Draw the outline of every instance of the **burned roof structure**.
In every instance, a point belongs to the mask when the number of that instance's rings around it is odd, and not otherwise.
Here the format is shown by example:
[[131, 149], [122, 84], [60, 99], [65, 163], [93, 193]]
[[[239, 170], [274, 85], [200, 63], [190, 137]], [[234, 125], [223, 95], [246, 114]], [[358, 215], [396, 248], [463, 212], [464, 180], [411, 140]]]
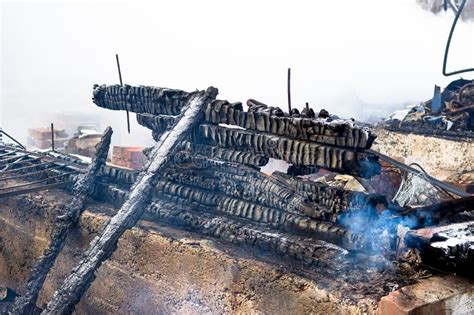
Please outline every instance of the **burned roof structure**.
[[[43, 312], [47, 314], [66, 314], [72, 312], [74, 307], [95, 277], [95, 271], [112, 254], [121, 235], [142, 217], [240, 245], [254, 247], [283, 256], [307, 266], [327, 266], [327, 273], [338, 269], [338, 256], [347, 251], [380, 251], [384, 246], [394, 247], [397, 223], [410, 221], [416, 228], [441, 221], [445, 217], [472, 207], [472, 198], [462, 199], [462, 207], [457, 207], [457, 201], [453, 201], [448, 211], [436, 211], [437, 216], [426, 222], [426, 209], [410, 209], [398, 207], [379, 194], [347, 190], [320, 182], [310, 181], [300, 175], [310, 174], [320, 169], [353, 176], [361, 180], [375, 176], [381, 172], [380, 155], [370, 149], [376, 137], [370, 129], [349, 120], [314, 117], [314, 111], [285, 113], [279, 107], [272, 107], [251, 99], [245, 105], [216, 99], [217, 89], [211, 87], [204, 91], [187, 92], [179, 90], [145, 86], [94, 85], [93, 102], [99, 107], [112, 110], [125, 110], [136, 113], [138, 123], [149, 129], [156, 142], [153, 147], [145, 150], [148, 160], [141, 172], [103, 165], [97, 175], [97, 163], [87, 169], [84, 163], [67, 157], [54, 155], [53, 161], [26, 152], [19, 158], [17, 149], [2, 147], [3, 155], [17, 162], [32, 155], [37, 165], [6, 166], [23, 172], [20, 176], [34, 178], [39, 173], [48, 175], [44, 181], [61, 178], [56, 184], [68, 188], [78, 172], [96, 177], [92, 191], [82, 191], [78, 208], [87, 194], [119, 206], [120, 210], [104, 227], [99, 237], [93, 241], [70, 276], [66, 278]], [[276, 171], [270, 176], [260, 171], [271, 159], [282, 160], [292, 165], [287, 172]], [[39, 273], [36, 269], [30, 280], [34, 285]], [[381, 230], [389, 228], [388, 242], [382, 234]], [[80, 209], [71, 209], [76, 220]], [[8, 194], [14, 194], [15, 190], [6, 188]], [[67, 170], [74, 164], [74, 173]], [[332, 262], [322, 260], [331, 256]], [[103, 161], [103, 155], [94, 161]], [[360, 229], [354, 229], [355, 222]]]

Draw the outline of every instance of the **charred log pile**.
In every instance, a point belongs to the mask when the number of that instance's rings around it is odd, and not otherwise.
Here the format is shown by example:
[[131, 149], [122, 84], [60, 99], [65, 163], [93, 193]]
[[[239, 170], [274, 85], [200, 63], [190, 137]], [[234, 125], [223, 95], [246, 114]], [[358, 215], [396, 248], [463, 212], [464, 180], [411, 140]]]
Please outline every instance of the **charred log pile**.
[[[332, 120], [328, 118], [312, 118], [304, 112], [300, 114], [295, 111], [290, 115], [275, 107], [271, 107], [254, 100], [247, 101], [248, 111], [244, 110], [242, 103], [215, 100], [209, 102], [201, 114], [200, 121], [180, 147], [180, 151], [169, 159], [166, 170], [161, 178], [152, 189], [152, 199], [164, 205], [174, 205], [173, 210], [191, 211], [197, 217], [206, 216], [223, 217], [232, 222], [243, 224], [254, 224], [260, 227], [325, 240], [348, 249], [358, 249], [363, 247], [363, 238], [348, 231], [338, 222], [338, 216], [343, 212], [372, 206], [371, 200], [380, 200], [380, 196], [347, 191], [319, 183], [308, 182], [286, 174], [265, 175], [259, 171], [271, 158], [284, 160], [296, 167], [315, 169], [321, 168], [369, 178], [381, 171], [377, 156], [367, 151], [376, 137], [368, 128], [357, 126], [352, 120]], [[137, 113], [138, 122], [152, 131], [153, 137], [157, 139], [175, 123], [183, 104], [190, 94], [182, 91], [141, 86], [115, 86], [95, 86], [93, 101], [100, 107], [115, 110], [127, 110]], [[127, 190], [134, 181], [130, 171], [104, 168], [104, 181], [98, 194], [119, 204], [127, 198]], [[146, 217], [168, 218], [161, 209], [150, 207], [145, 210]]]

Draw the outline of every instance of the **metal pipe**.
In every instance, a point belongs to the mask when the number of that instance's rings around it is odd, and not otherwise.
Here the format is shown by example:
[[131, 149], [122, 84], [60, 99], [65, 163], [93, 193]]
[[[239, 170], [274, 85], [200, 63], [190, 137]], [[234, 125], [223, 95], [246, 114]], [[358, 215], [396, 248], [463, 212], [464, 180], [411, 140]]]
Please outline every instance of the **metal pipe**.
[[[449, 76], [466, 72], [469, 72], [474, 71], [474, 68], [469, 68], [455, 71], [451, 72], [447, 72], [446, 67], [447, 69], [447, 60], [451, 41], [457, 22], [459, 18], [462, 13], [464, 7], [467, 0], [463, 0], [457, 12], [456, 13], [448, 38], [445, 50], [444, 58], [443, 63], [443, 67], [442, 72], [444, 76]], [[446, 8], [446, 0], [445, 2], [445, 10]], [[452, 5], [450, 1], [450, 5]]]
[[[121, 71], [119, 60], [118, 54], [116, 54], [116, 59], [118, 70], [119, 77], [120, 83], [120, 84], [123, 88], [123, 85]], [[127, 110], [126, 109], [127, 126], [128, 133], [130, 134], [130, 126], [129, 111]]]
[[9, 138], [21, 147], [21, 148], [26, 149], [26, 147], [24, 146], [19, 142], [7, 133], [2, 129], [0, 129], [0, 132], [7, 136]]

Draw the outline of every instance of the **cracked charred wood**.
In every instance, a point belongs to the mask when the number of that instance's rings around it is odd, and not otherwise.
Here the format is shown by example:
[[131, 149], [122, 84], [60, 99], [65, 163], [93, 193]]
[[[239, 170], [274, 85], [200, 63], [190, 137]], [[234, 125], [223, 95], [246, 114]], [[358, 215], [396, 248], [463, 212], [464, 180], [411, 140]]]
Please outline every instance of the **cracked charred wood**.
[[115, 206], [120, 207], [127, 199], [129, 191], [129, 188], [126, 188], [119, 185], [108, 183], [98, 183], [95, 196], [99, 201], [109, 202]]
[[154, 195], [155, 198], [169, 200], [181, 205], [189, 206], [197, 210], [215, 209], [215, 212], [224, 214], [228, 216], [245, 219], [258, 224], [264, 224], [274, 228], [295, 233], [307, 235], [338, 245], [342, 247], [347, 247], [352, 241], [352, 234], [344, 229], [335, 226], [329, 223], [325, 223], [304, 217], [297, 213], [288, 211], [289, 208], [278, 209], [265, 206], [212, 191], [166, 181], [160, 181], [157, 187], [157, 191]]
[[33, 314], [36, 310], [36, 302], [40, 291], [48, 274], [55, 262], [57, 257], [64, 246], [65, 241], [68, 234], [72, 227], [76, 225], [83, 210], [86, 199], [93, 194], [96, 188], [96, 179], [101, 169], [105, 164], [107, 157], [111, 140], [112, 132], [111, 128], [107, 127], [100, 141], [96, 146], [96, 151], [91, 163], [87, 169], [86, 173], [79, 175], [72, 189], [74, 196], [73, 200], [67, 207], [65, 213], [58, 218], [57, 223], [51, 235], [51, 241], [48, 247], [33, 266], [27, 285], [27, 292], [16, 300], [11, 313], [14, 314]]
[[[309, 265], [321, 266], [323, 262], [329, 245], [325, 245], [325, 243], [311, 238], [303, 239], [300, 236], [296, 237], [290, 235], [282, 234], [276, 231], [254, 226], [241, 221], [237, 221], [223, 217], [217, 217], [204, 213], [197, 213], [188, 208], [174, 204], [161, 201], [158, 201], [151, 204], [147, 211], [156, 220], [170, 224], [174, 226], [181, 226], [187, 229], [218, 238], [236, 244], [246, 245], [267, 251], [271, 251], [282, 255], [286, 255]], [[358, 249], [361, 244], [359, 237], [354, 237], [352, 244], [353, 249]], [[332, 248], [335, 250], [341, 253], [338, 249]]]
[[[371, 153], [355, 151], [338, 147], [323, 145], [301, 140], [297, 140], [289, 138], [273, 136], [269, 134], [219, 126], [202, 124], [199, 130], [199, 135], [203, 141], [220, 147], [229, 148], [245, 151], [250, 151], [256, 154], [263, 154], [276, 159], [280, 159], [292, 164], [299, 166], [304, 165], [321, 167], [343, 173], [351, 174], [366, 178], [368, 178], [380, 173], [381, 167], [378, 161], [378, 157]], [[195, 141], [200, 142], [197, 138]]]
[[[88, 249], [76, 267], [54, 294], [42, 314], [70, 314], [92, 282], [95, 278], [95, 273], [102, 263], [110, 257], [115, 250], [119, 238], [126, 230], [134, 226], [141, 216], [149, 199], [153, 183], [160, 179], [169, 156], [174, 153], [176, 145], [184, 141], [188, 132], [202, 117], [201, 112], [206, 104], [215, 99], [218, 90], [210, 86], [206, 91], [193, 92], [187, 95], [186, 99], [187, 103], [179, 120], [171, 131], [165, 132], [149, 154], [147, 162], [131, 189], [127, 200], [118, 211], [103, 228], [99, 236], [92, 241]], [[181, 95], [178, 91], [170, 95], [167, 91], [159, 90], [159, 96], [173, 98], [172, 96]], [[164, 99], [162, 103], [169, 103], [169, 99]], [[93, 95], [96, 96], [96, 90]], [[170, 104], [161, 104], [165, 106]]]
[[332, 221], [335, 221], [339, 213], [351, 210], [370, 209], [380, 207], [380, 206], [387, 207], [388, 203], [385, 197], [378, 194], [369, 194], [361, 192], [346, 190], [328, 185], [323, 183], [310, 181], [292, 177], [280, 172], [274, 172], [273, 175], [280, 181], [286, 184], [294, 190], [299, 192], [311, 201], [328, 209], [330, 214], [333, 215], [326, 217]]
[[[254, 100], [250, 100], [246, 103], [249, 105], [249, 109], [246, 113], [241, 109], [237, 108], [226, 101], [217, 101], [209, 105], [206, 110], [205, 121], [214, 124], [225, 124], [238, 126], [246, 129], [269, 133], [294, 139], [306, 140], [317, 143], [360, 149], [369, 149], [376, 137], [368, 128], [355, 125], [352, 120], [335, 120], [331, 121], [321, 118], [305, 118], [285, 116], [282, 111], [278, 108], [269, 107]], [[256, 102], [261, 105], [256, 105]]]
[[144, 113], [139, 113], [135, 116], [137, 117], [137, 121], [140, 125], [144, 126], [153, 131], [158, 132], [163, 132], [171, 128], [176, 122], [179, 116], [171, 115], [156, 115]]
[[270, 176], [261, 173], [250, 168], [246, 168], [241, 166], [239, 168], [222, 166], [219, 168], [212, 168], [205, 171], [201, 170], [177, 169], [169, 172], [164, 176], [168, 179], [177, 183], [194, 186], [213, 191], [218, 191], [227, 195], [266, 206], [285, 210], [300, 215], [306, 215], [312, 218], [319, 219], [327, 219], [332, 212], [323, 206], [308, 201], [301, 194], [290, 187], [284, 185], [279, 181]]
[[93, 102], [100, 107], [113, 110], [126, 110], [141, 114], [146, 113], [154, 115], [178, 115], [189, 100], [195, 94], [177, 90], [164, 88], [145, 86], [130, 86], [126, 84], [122, 86], [118, 85], [94, 85], [93, 94]]
[[235, 163], [250, 165], [257, 167], [265, 166], [268, 162], [268, 157], [258, 154], [254, 154], [250, 152], [246, 152], [235, 150], [206, 145], [199, 144], [195, 144], [189, 142], [185, 143], [185, 148], [191, 151], [193, 156], [200, 155], [200, 156]]
[[300, 166], [290, 165], [287, 171], [287, 174], [293, 176], [298, 176], [314, 174], [319, 172], [319, 168], [315, 166]]
[[464, 274], [468, 276], [474, 276], [474, 271], [472, 267], [474, 263], [474, 221], [466, 221], [468, 222], [457, 223], [408, 231], [404, 239], [405, 245], [419, 250], [424, 263], [432, 266], [436, 266], [439, 269], [454, 271], [457, 273]]
[[122, 184], [131, 185], [136, 181], [138, 173], [137, 171], [124, 169], [105, 165], [102, 169], [101, 172], [101, 176], [106, 178], [110, 181], [117, 184]]

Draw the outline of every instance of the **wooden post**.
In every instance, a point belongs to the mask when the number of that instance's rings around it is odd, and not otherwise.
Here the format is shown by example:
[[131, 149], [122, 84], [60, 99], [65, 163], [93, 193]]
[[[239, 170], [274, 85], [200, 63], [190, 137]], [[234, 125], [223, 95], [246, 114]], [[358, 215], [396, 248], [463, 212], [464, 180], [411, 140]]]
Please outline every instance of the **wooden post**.
[[51, 124], [51, 137], [52, 145], [51, 143], [52, 147], [52, 151], [55, 151], [54, 140], [55, 142], [54, 137], [54, 126], [52, 122]]
[[[118, 54], [116, 54], [116, 59], [118, 70], [119, 78], [121, 87], [122, 86], [123, 86], [121, 71], [119, 60]], [[126, 109], [127, 126], [128, 133], [130, 134], [130, 126], [129, 111], [127, 110]]]
[[291, 97], [290, 86], [291, 72], [291, 68], [288, 68], [287, 82], [287, 86], [288, 102], [288, 113], [291, 114]]

